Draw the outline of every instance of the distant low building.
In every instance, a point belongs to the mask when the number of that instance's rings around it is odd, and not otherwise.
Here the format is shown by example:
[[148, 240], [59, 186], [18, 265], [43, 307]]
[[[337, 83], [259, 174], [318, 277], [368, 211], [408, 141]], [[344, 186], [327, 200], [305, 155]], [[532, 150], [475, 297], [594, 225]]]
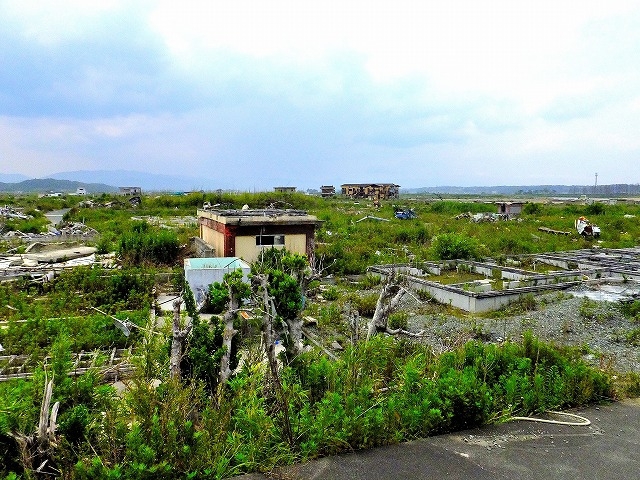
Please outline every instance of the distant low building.
[[120, 195], [131, 196], [138, 196], [142, 194], [142, 190], [141, 187], [119, 187], [119, 193]]
[[497, 205], [498, 209], [498, 213], [502, 215], [506, 215], [510, 217], [520, 215], [524, 206], [524, 202], [498, 202]]
[[320, 187], [321, 196], [326, 198], [327, 197], [332, 197], [336, 195], [335, 187], [331, 185], [324, 185]]
[[86, 195], [87, 193], [86, 189], [83, 187], [78, 187], [76, 191], [76, 195]]
[[215, 256], [220, 257], [238, 257], [248, 262], [252, 262], [258, 259], [265, 248], [285, 248], [290, 252], [305, 255], [310, 259], [315, 247], [315, 229], [320, 223], [316, 217], [299, 210], [254, 209], [235, 210], [210, 210], [198, 209], [198, 219], [200, 227], [200, 238], [213, 249]]
[[367, 198], [373, 200], [399, 198], [399, 190], [400, 186], [392, 183], [365, 183], [361, 184], [345, 184], [341, 185], [342, 196], [343, 195], [353, 198]]
[[274, 191], [280, 193], [292, 193], [296, 192], [297, 187], [293, 186], [281, 186], [277, 187], [274, 187]]

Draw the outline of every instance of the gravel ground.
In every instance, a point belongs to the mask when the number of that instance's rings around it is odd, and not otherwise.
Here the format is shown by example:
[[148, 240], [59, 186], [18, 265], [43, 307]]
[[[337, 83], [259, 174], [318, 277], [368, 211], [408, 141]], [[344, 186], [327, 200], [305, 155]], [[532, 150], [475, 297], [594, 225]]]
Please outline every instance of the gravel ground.
[[632, 371], [640, 372], [640, 347], [631, 345], [626, 338], [629, 332], [640, 328], [640, 323], [632, 321], [622, 315], [616, 302], [595, 301], [573, 296], [570, 292], [542, 295], [536, 298], [538, 306], [536, 310], [501, 318], [482, 318], [470, 315], [459, 317], [441, 314], [421, 314], [420, 310], [425, 310], [414, 297], [405, 295], [401, 309], [409, 312], [408, 330], [416, 332], [424, 329], [425, 335], [422, 340], [438, 351], [444, 351], [463, 344], [467, 341], [474, 338], [489, 342], [498, 343], [506, 340], [519, 341], [526, 331], [530, 331], [540, 339], [560, 345], [582, 346], [585, 352], [584, 359], [592, 365], [621, 372]]

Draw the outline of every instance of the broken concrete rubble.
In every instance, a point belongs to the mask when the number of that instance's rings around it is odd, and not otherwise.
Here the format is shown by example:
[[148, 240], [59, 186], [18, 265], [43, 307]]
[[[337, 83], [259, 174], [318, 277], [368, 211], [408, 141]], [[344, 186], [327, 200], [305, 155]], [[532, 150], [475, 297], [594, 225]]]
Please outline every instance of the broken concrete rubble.
[[0, 255], [0, 281], [13, 279], [26, 276], [39, 281], [46, 281], [58, 271], [83, 265], [91, 265], [98, 264], [106, 268], [113, 268], [115, 264], [115, 259], [113, 255], [96, 256], [96, 248], [83, 246], [59, 247], [61, 246], [37, 242], [28, 246], [24, 254]]

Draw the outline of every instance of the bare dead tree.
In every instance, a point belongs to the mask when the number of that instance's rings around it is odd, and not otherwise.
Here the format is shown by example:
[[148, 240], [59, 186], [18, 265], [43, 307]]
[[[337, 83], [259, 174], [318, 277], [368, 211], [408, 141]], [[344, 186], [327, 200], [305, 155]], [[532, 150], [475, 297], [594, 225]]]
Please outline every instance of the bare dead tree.
[[376, 308], [373, 316], [368, 325], [367, 341], [371, 339], [378, 331], [387, 331], [387, 325], [389, 314], [396, 309], [406, 291], [396, 281], [395, 275], [391, 274], [387, 279], [382, 288], [376, 304]]
[[234, 327], [234, 322], [239, 308], [240, 300], [237, 294], [233, 288], [229, 285], [229, 299], [228, 308], [223, 317], [223, 321], [225, 325], [223, 333], [223, 339], [222, 346], [225, 350], [220, 362], [220, 371], [219, 378], [221, 383], [224, 383], [228, 380], [232, 373], [230, 366], [231, 362], [231, 355], [232, 341], [237, 332], [237, 331]]
[[294, 444], [294, 440], [293, 433], [290, 421], [288, 402], [279, 375], [278, 366], [275, 349], [273, 322], [277, 315], [273, 299], [268, 292], [268, 275], [264, 274], [254, 275], [253, 281], [257, 291], [261, 298], [262, 307], [262, 340], [264, 345], [272, 381], [274, 386], [276, 399], [278, 407], [283, 419], [283, 430], [291, 446]]
[[343, 315], [346, 320], [346, 323], [349, 325], [351, 333], [351, 344], [354, 345], [359, 341], [360, 332], [359, 331], [359, 327], [360, 319], [358, 310], [353, 307], [350, 302], [346, 302], [343, 308]]
[[400, 328], [396, 329], [392, 329], [388, 327], [388, 320], [389, 316], [398, 306], [404, 295], [408, 293], [406, 289], [400, 285], [395, 274], [393, 272], [387, 279], [383, 286], [376, 304], [376, 308], [373, 316], [368, 325], [367, 340], [371, 339], [377, 332], [384, 332], [393, 335], [401, 334], [414, 337], [420, 337], [424, 335], [423, 331], [415, 333]]
[[173, 314], [172, 337], [170, 360], [170, 378], [175, 379], [179, 379], [181, 375], [181, 369], [180, 365], [184, 348], [184, 344], [191, 329], [191, 325], [181, 330], [181, 321], [180, 308], [182, 303], [182, 299], [177, 299], [173, 301]]
[[325, 265], [325, 255], [320, 255], [319, 257], [315, 255], [315, 249], [312, 249], [312, 252], [309, 261], [310, 268], [308, 273], [305, 276], [303, 283], [301, 283], [302, 291], [306, 292], [308, 285], [311, 281], [321, 279], [327, 269], [331, 267], [338, 259], [334, 259], [330, 264]]
[[53, 457], [54, 451], [57, 446], [55, 431], [57, 427], [56, 423], [59, 406], [59, 402], [55, 402], [52, 408], [50, 406], [54, 384], [53, 380], [49, 380], [45, 385], [39, 420], [38, 428], [34, 434], [28, 436], [21, 434], [10, 434], [16, 441], [20, 447], [22, 464], [26, 471], [32, 472], [36, 478], [44, 477], [51, 478], [60, 474], [53, 464]]

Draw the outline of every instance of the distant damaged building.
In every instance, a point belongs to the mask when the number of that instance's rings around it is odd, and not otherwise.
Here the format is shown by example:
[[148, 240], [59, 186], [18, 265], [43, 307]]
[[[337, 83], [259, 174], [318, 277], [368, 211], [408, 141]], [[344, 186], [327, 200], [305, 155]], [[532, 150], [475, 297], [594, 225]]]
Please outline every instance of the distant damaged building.
[[362, 198], [377, 200], [399, 198], [399, 190], [400, 186], [392, 183], [370, 183], [366, 184], [345, 184], [341, 185], [341, 194], [355, 199]]
[[203, 210], [198, 210], [198, 218], [200, 229], [200, 239], [210, 246], [215, 257], [238, 257], [248, 262], [252, 262], [258, 259], [265, 248], [285, 248], [291, 252], [305, 255], [310, 259], [314, 250], [315, 229], [320, 223], [316, 217], [299, 210], [260, 209], [226, 210]]
[[137, 187], [133, 186], [135, 187], [119, 187], [119, 193], [120, 195], [131, 196], [139, 196], [143, 193], [141, 187]]
[[336, 193], [335, 188], [333, 185], [324, 185], [320, 187], [321, 196], [326, 198], [327, 197], [331, 197], [335, 196]]
[[279, 193], [295, 193], [297, 189], [297, 187], [293, 186], [278, 186], [274, 187], [274, 192]]

